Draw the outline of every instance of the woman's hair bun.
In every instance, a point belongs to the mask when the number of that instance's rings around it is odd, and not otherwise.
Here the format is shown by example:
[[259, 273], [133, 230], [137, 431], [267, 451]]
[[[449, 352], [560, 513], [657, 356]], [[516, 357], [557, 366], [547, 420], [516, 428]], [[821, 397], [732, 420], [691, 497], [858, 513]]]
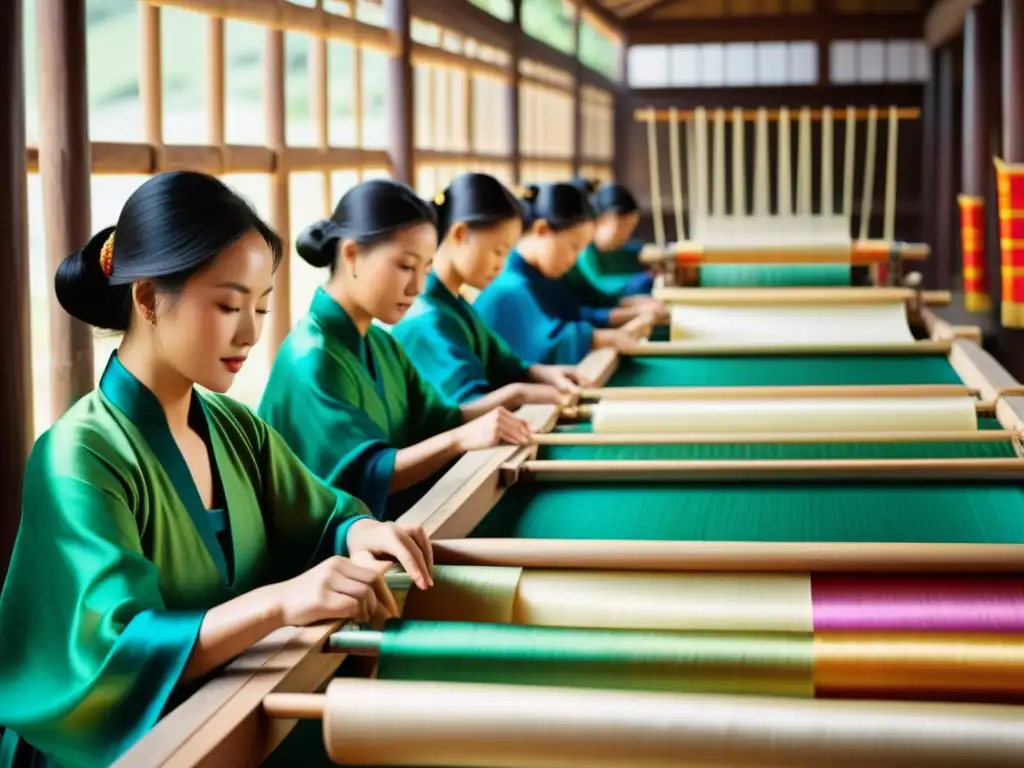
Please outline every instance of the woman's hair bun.
[[337, 226], [329, 220], [323, 220], [307, 227], [298, 236], [296, 242], [296, 249], [300, 257], [312, 266], [318, 268], [330, 267], [335, 261], [337, 244], [341, 238]]
[[127, 330], [130, 317], [131, 284], [111, 285], [101, 266], [100, 255], [104, 245], [114, 231], [114, 227], [107, 227], [97, 233], [79, 250], [65, 257], [59, 265], [54, 278], [54, 289], [59, 303], [66, 312], [80, 321], [96, 328], [123, 332]]

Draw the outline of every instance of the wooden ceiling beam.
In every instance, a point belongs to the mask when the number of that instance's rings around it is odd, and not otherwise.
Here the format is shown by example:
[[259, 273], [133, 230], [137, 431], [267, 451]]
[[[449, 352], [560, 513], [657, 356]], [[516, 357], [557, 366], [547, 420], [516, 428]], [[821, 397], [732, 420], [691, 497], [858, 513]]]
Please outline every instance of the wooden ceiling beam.
[[623, 40], [623, 32], [622, 19], [615, 15], [598, 0], [578, 0], [579, 6], [584, 18], [601, 33], [618, 41]]
[[965, 17], [969, 9], [979, 4], [983, 0], [939, 0], [932, 5], [925, 19], [925, 39], [930, 47], [935, 48], [956, 37], [962, 32]]
[[625, 24], [630, 44], [654, 44], [794, 41], [805, 40], [824, 42], [842, 39], [901, 38], [920, 39], [923, 33], [924, 16], [916, 14], [859, 15], [844, 16], [838, 25], [834, 17], [804, 16], [706, 18], [674, 21], [636, 19]]

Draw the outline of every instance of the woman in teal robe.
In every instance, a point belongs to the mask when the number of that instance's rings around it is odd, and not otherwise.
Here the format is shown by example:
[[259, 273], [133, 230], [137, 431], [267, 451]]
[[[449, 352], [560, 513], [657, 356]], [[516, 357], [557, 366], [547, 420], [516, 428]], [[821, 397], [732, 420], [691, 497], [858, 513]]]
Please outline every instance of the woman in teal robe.
[[469, 172], [458, 177], [433, 200], [441, 243], [423, 294], [417, 298], [408, 314], [391, 331], [423, 379], [431, 382], [452, 402], [514, 408], [527, 403], [560, 403], [567, 394], [577, 393], [579, 378], [571, 371], [552, 366], [527, 364], [484, 324], [471, 305], [459, 294], [464, 285], [483, 291], [502, 271], [506, 258], [522, 233], [522, 208], [514, 196], [494, 176]]
[[576, 262], [579, 252], [590, 239], [593, 227], [593, 210], [583, 193], [573, 185], [557, 183], [527, 186], [521, 199], [525, 222], [524, 233], [501, 273], [477, 298], [474, 307], [487, 326], [528, 364], [576, 365], [593, 349], [604, 347], [622, 348], [636, 343], [637, 334], [618, 326], [645, 312], [628, 311], [624, 309], [598, 309], [582, 303], [563, 278]]
[[624, 301], [631, 303], [648, 298], [653, 287], [654, 273], [638, 261], [645, 245], [632, 237], [640, 221], [639, 205], [630, 191], [623, 185], [616, 183], [605, 184], [594, 191], [594, 186], [588, 182], [575, 181], [576, 187], [594, 192], [590, 200], [595, 212], [593, 239], [583, 250], [575, 266], [566, 276], [583, 301], [598, 306], [617, 306]]
[[107, 364], [98, 389], [83, 397], [35, 443], [26, 468], [20, 525], [0, 604], [0, 723], [6, 730], [0, 748], [0, 765], [100, 768], [111, 764], [205, 678], [280, 626], [349, 618], [361, 621], [395, 612], [394, 601], [382, 586], [374, 554], [390, 553], [413, 570], [416, 580], [430, 586], [429, 544], [422, 529], [382, 525], [353, 497], [327, 488], [308, 472], [277, 434], [248, 409], [223, 395], [260, 333], [273, 275], [282, 253], [279, 238], [239, 197], [213, 177], [184, 172], [155, 176], [127, 200], [116, 229], [106, 229], [61, 264], [54, 281], [59, 301], [70, 314], [91, 326], [125, 333], [122, 342]]
[[303, 462], [328, 485], [347, 490], [365, 501], [377, 518], [393, 519], [419, 498], [436, 476], [466, 451], [507, 443], [526, 444], [532, 439], [528, 424], [505, 409], [478, 403], [456, 404], [420, 375], [393, 337], [374, 323], [396, 326], [421, 292], [438, 243], [434, 210], [405, 186], [388, 180], [374, 180], [358, 185], [343, 196], [331, 219], [309, 227], [297, 240], [298, 254], [314, 266], [330, 269], [330, 280], [315, 294], [308, 314], [296, 325], [279, 350], [258, 413], [279, 431]]

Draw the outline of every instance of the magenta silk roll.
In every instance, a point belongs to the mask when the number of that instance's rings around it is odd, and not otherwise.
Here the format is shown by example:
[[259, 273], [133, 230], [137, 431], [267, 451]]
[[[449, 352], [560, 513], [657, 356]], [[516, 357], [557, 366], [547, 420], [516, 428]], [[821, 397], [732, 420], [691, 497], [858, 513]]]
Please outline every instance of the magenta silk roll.
[[965, 576], [933, 577], [909, 577], [813, 575], [812, 582], [813, 622], [815, 631], [886, 631], [989, 632], [1024, 633], [1024, 579], [1012, 577]]

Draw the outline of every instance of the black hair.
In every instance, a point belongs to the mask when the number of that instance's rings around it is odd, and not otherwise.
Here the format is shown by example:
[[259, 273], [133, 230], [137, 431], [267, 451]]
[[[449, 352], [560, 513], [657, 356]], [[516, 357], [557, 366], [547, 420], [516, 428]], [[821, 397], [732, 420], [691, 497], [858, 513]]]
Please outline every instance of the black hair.
[[486, 229], [509, 219], [523, 219], [523, 207], [515, 197], [502, 183], [492, 176], [480, 173], [465, 173], [455, 178], [444, 191], [435, 196], [432, 202], [437, 220], [439, 242], [443, 241], [451, 227], [458, 222], [463, 222], [471, 229]]
[[[283, 257], [282, 242], [274, 230], [259, 217], [248, 202], [215, 177], [193, 171], [177, 171], [157, 175], [144, 182], [128, 199], [119, 216], [116, 227], [108, 227], [95, 234], [83, 248], [65, 258], [57, 269], [54, 282], [57, 300], [70, 315], [95, 328], [124, 332], [128, 330], [131, 316], [131, 284], [140, 280], [152, 280], [159, 292], [178, 293], [189, 278], [204, 268], [222, 251], [252, 232], [258, 233], [271, 249], [275, 270]], [[109, 278], [101, 265], [101, 252], [112, 234], [113, 238]]]
[[337, 252], [337, 243], [343, 240], [352, 240], [361, 246], [371, 246], [387, 240], [400, 230], [423, 223], [437, 224], [432, 206], [420, 198], [406, 185], [388, 179], [377, 179], [364, 182], [352, 188], [342, 196], [330, 218], [307, 227], [297, 238], [296, 247], [298, 254], [311, 265], [318, 268], [328, 267], [333, 273]]
[[593, 197], [591, 201], [598, 216], [608, 213], [623, 215], [639, 212], [639, 206], [634, 196], [624, 185], [616, 183], [609, 183], [601, 187]]
[[598, 180], [584, 178], [584, 177], [577, 176], [572, 179], [570, 184], [580, 190], [583, 194], [589, 198], [596, 192], [600, 185]]
[[577, 187], [569, 183], [528, 184], [522, 191], [520, 197], [524, 210], [525, 227], [529, 228], [537, 221], [545, 219], [553, 231], [563, 231], [594, 218], [594, 211], [585, 194]]

